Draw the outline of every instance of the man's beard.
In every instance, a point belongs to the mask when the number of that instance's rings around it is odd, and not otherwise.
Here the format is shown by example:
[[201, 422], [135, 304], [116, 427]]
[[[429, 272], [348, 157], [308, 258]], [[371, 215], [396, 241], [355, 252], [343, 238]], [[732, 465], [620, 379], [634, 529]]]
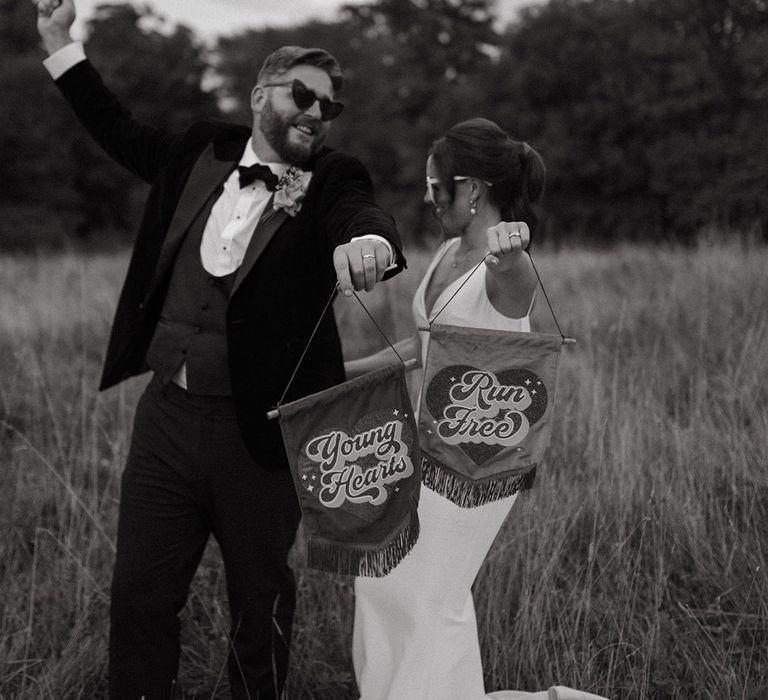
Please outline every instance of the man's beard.
[[274, 110], [271, 101], [267, 101], [262, 110], [259, 127], [267, 142], [282, 160], [292, 165], [300, 166], [307, 162], [312, 155], [318, 151], [324, 142], [325, 136], [319, 124], [315, 122], [311, 125], [315, 132], [313, 143], [306, 145], [289, 142], [289, 131], [294, 122], [288, 120]]

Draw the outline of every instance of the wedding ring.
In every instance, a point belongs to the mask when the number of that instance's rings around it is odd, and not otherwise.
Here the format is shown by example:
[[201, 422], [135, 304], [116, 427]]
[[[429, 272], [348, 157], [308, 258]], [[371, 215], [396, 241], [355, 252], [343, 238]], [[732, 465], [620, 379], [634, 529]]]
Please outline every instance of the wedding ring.
[[518, 232], [513, 232], [509, 234], [509, 238], [516, 237], [521, 238], [521, 234]]
[[372, 258], [375, 259], [375, 254], [363, 254], [362, 257], [364, 259], [368, 258]]

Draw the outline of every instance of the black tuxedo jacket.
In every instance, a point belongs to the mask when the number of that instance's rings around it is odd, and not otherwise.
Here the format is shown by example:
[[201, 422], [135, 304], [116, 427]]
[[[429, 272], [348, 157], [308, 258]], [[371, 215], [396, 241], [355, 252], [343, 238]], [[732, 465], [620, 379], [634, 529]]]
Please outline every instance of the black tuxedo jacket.
[[[301, 211], [293, 218], [281, 211], [263, 216], [248, 248], [229, 301], [226, 318], [230, 369], [235, 403], [242, 434], [258, 464], [271, 470], [288, 466], [277, 421], [267, 422], [265, 413], [276, 405], [336, 283], [331, 254], [336, 246], [360, 235], [377, 234], [389, 240], [396, 252], [397, 272], [405, 266], [393, 218], [375, 206], [370, 178], [361, 162], [325, 147], [306, 167], [314, 172]], [[209, 198], [216, 195], [240, 159], [251, 129], [221, 122], [198, 123], [179, 136], [136, 122], [104, 85], [91, 64], [86, 60], [67, 71], [56, 82], [84, 126], [109, 155], [151, 186], [112, 328], [99, 389], [105, 389], [146, 370], [145, 355], [161, 311], [175, 257], [189, 226]], [[331, 311], [324, 318], [286, 400], [299, 398], [345, 380], [340, 340]]]

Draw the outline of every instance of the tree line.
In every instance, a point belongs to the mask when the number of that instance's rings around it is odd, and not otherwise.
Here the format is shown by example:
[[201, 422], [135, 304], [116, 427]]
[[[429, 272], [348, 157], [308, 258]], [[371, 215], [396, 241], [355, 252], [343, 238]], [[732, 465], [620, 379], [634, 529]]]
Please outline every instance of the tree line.
[[[768, 4], [765, 0], [553, 0], [527, 9], [510, 25], [500, 27], [492, 0], [380, 0], [346, 7], [337, 21], [248, 31], [220, 38], [208, 48], [186, 26], [170, 26], [148, 8], [129, 5], [101, 6], [88, 25], [88, 54], [109, 85], [138, 118], [178, 131], [201, 117], [250, 123], [248, 100], [260, 63], [269, 52], [286, 43], [327, 47], [345, 70], [344, 113], [331, 130], [331, 143], [363, 159], [373, 175], [380, 203], [396, 216], [405, 240], [415, 244], [438, 233], [427, 207], [422, 203], [425, 158], [430, 142], [458, 120], [480, 115], [495, 120], [515, 138], [526, 140], [544, 156], [548, 175], [540, 241], [693, 240], [708, 227], [733, 235], [768, 237]], [[109, 161], [82, 131], [43, 69], [31, 3], [3, 3], [0, 7], [0, 198], [0, 247], [7, 249], [131, 239], [147, 189]]]

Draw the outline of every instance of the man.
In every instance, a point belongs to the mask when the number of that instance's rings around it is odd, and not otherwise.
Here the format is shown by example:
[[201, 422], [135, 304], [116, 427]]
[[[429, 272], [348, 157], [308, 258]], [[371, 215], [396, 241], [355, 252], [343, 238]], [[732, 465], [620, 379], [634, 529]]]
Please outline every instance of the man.
[[[68, 32], [75, 17], [74, 0], [37, 0], [39, 33], [49, 54], [45, 64], [86, 129], [113, 158], [152, 185], [114, 321], [101, 382], [102, 390], [149, 368], [155, 373], [137, 408], [130, 452], [122, 479], [117, 552], [112, 588], [110, 644], [110, 697], [166, 700], [173, 695], [179, 656], [179, 614], [210, 533], [219, 541], [226, 570], [232, 628], [229, 672], [233, 698], [278, 698], [284, 681], [294, 601], [294, 582], [286, 561], [300, 515], [278, 428], [264, 416], [279, 400], [337, 281], [344, 293], [366, 288], [405, 266], [393, 220], [374, 205], [369, 175], [358, 161], [322, 146], [332, 120], [342, 108], [333, 98], [342, 81], [338, 62], [323, 50], [284, 47], [266, 59], [251, 97], [253, 128], [216, 123], [200, 123], [178, 136], [135, 122], [111, 94]], [[333, 315], [325, 313], [286, 400], [315, 392], [344, 380], [340, 343]]]

